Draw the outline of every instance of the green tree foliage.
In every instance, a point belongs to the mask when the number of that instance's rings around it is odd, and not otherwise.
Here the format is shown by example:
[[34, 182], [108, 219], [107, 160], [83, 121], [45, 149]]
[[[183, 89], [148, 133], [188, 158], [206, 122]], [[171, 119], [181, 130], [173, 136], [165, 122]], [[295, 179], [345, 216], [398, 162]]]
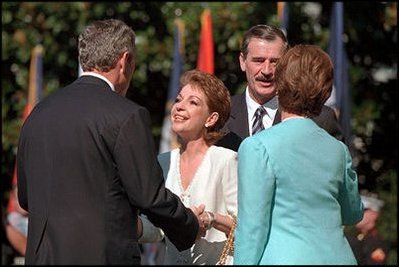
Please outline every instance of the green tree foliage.
[[[2, 152], [1, 181], [4, 194], [2, 201], [4, 205], [12, 176], [23, 109], [27, 100], [29, 64], [31, 49], [40, 42], [45, 50], [44, 59], [43, 95], [47, 96], [75, 79], [78, 74], [77, 36], [87, 24], [97, 19], [114, 18], [120, 19], [132, 26], [137, 35], [137, 67], [127, 97], [148, 108], [152, 117], [154, 138], [157, 143], [160, 137], [172, 60], [174, 20], [180, 17], [185, 24], [185, 38], [184, 70], [192, 69], [196, 67], [200, 30], [200, 17], [204, 7], [209, 7], [212, 13], [215, 48], [215, 75], [222, 79], [233, 95], [245, 88], [245, 77], [238, 65], [239, 49], [243, 34], [249, 27], [258, 24], [278, 24], [276, 2], [2, 2]], [[391, 246], [389, 264], [397, 264], [397, 198], [397, 135], [398, 125], [395, 107], [398, 95], [397, 84], [397, 2], [344, 2], [344, 28], [346, 41], [345, 45], [350, 63], [350, 84], [352, 103], [352, 125], [354, 137], [354, 163], [359, 175], [360, 187], [378, 192], [386, 203], [380, 224], [381, 230]], [[289, 2], [289, 18], [288, 37], [291, 45], [302, 43], [314, 43], [327, 50], [329, 35], [330, 2]], [[387, 78], [378, 78], [383, 74], [394, 73]]]

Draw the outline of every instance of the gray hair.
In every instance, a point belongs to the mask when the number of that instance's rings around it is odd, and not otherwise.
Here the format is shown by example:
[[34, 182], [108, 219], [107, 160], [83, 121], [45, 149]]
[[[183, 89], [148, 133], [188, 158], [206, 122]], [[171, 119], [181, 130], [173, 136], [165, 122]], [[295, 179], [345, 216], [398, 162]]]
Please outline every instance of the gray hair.
[[96, 70], [104, 72], [108, 71], [114, 67], [118, 59], [124, 52], [128, 52], [131, 56], [131, 60], [135, 61], [135, 32], [122, 21], [114, 19], [110, 19], [106, 20], [102, 20], [96, 21], [90, 25], [79, 35], [78, 42], [79, 61], [83, 71], [89, 71]]
[[261, 25], [256, 25], [252, 27], [247, 31], [245, 32], [241, 48], [241, 52], [243, 55], [245, 59], [248, 53], [248, 45], [252, 38], [255, 38], [264, 40], [269, 41], [273, 41], [279, 38], [284, 42], [283, 52], [287, 50], [289, 46], [288, 41], [283, 31], [276, 27], [271, 25], [267, 25], [259, 24]]

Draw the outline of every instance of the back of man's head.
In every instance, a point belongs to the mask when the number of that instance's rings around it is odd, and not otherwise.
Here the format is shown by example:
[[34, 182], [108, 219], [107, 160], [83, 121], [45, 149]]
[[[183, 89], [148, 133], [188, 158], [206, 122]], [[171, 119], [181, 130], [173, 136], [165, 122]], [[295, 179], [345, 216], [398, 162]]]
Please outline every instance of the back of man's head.
[[102, 72], [106, 72], [113, 68], [121, 55], [125, 52], [129, 52], [132, 60], [135, 60], [135, 35], [134, 30], [121, 21], [114, 19], [103, 20], [95, 21], [90, 25], [80, 34], [78, 39], [79, 61], [83, 71], [91, 71], [96, 70]]

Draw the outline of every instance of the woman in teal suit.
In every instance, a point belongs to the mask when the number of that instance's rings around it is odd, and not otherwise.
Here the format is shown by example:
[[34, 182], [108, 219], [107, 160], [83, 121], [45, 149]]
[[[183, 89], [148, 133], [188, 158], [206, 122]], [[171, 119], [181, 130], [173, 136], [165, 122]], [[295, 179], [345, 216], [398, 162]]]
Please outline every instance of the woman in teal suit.
[[268, 265], [281, 264], [321, 265], [326, 264], [356, 264], [355, 258], [343, 232], [343, 225], [355, 224], [363, 218], [363, 206], [359, 195], [357, 175], [353, 169], [351, 156], [346, 145], [333, 137], [315, 123], [310, 118], [319, 114], [323, 104], [331, 94], [333, 79], [333, 68], [330, 57], [319, 47], [310, 45], [297, 45], [289, 50], [279, 61], [276, 67], [275, 82], [279, 99], [279, 107], [282, 112], [282, 122], [243, 141], [238, 152], [238, 214], [235, 241], [234, 264]]

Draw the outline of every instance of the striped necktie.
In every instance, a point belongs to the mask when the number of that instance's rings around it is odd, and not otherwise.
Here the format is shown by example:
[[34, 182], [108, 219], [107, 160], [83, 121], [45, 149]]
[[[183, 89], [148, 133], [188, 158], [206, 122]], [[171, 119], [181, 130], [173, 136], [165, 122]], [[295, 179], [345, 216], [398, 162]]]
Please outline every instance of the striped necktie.
[[264, 129], [264, 126], [262, 121], [264, 114], [265, 116], [267, 112], [263, 106], [259, 106], [256, 111], [254, 115], [255, 118], [252, 127], [252, 135], [253, 135], [258, 132]]

